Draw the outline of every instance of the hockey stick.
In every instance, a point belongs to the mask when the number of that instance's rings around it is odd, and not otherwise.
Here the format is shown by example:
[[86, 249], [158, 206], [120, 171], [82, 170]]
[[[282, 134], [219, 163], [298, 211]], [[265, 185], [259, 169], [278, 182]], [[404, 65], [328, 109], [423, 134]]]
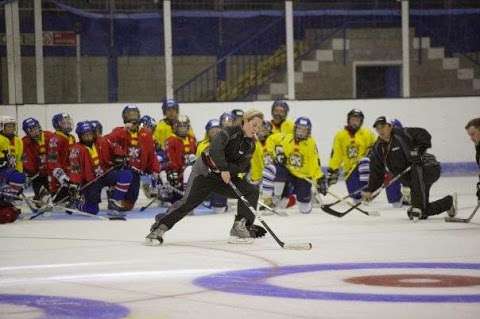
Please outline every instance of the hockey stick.
[[[338, 212], [330, 207], [341, 202], [345, 200], [353, 195], [362, 191], [368, 186], [366, 185], [358, 190], [343, 197], [338, 199], [336, 202], [326, 205], [322, 205], [322, 210], [328, 213], [337, 217], [342, 217], [344, 216], [354, 209], [358, 209], [362, 202], [355, 204], [345, 212]], [[382, 190], [390, 186], [399, 179], [405, 174], [411, 170], [411, 166], [408, 167], [391, 179], [386, 185], [384, 184], [376, 190], [373, 193], [370, 201], [376, 198], [380, 194]], [[371, 215], [374, 216], [376, 215]]]
[[[358, 207], [361, 203], [353, 204], [349, 201], [345, 201], [346, 204], [351, 207], [351, 210], [349, 208], [348, 212], [352, 210], [354, 209], [359, 211], [364, 214], [368, 216], [380, 216], [380, 213], [377, 211], [366, 211]], [[327, 193], [338, 199], [342, 199], [338, 195], [330, 191]], [[327, 209], [333, 210], [329, 206]], [[322, 207], [322, 210], [324, 210], [324, 207]]]
[[232, 181], [228, 183], [238, 198], [247, 206], [250, 211], [261, 223], [274, 239], [281, 248], [292, 250], [312, 250], [312, 244], [310, 243], [287, 244], [280, 240], [263, 219], [260, 215], [257, 214], [255, 209], [254, 209]]
[[[61, 185], [53, 197], [49, 197], [45, 206], [38, 209], [36, 214], [30, 217], [30, 221], [42, 215], [46, 212], [53, 209], [54, 206], [60, 205], [70, 198], [68, 195], [61, 199], [59, 202], [55, 203], [56, 198], [60, 192], [65, 186], [66, 185]], [[112, 166], [108, 169], [102, 174], [96, 177], [90, 181], [80, 187], [76, 192], [76, 194], [78, 194], [94, 183], [108, 174], [115, 169], [119, 167], [119, 165], [115, 165], [117, 166]]]
[[476, 213], [477, 211], [480, 207], [480, 201], [479, 201], [473, 212], [472, 212], [468, 218], [449, 217], [447, 217], [445, 218], [445, 222], [450, 222], [465, 223], [469, 223]]
[[267, 210], [273, 213], [283, 217], [287, 217], [289, 216], [288, 214], [284, 212], [278, 211], [267, 205], [261, 201], [259, 199], [258, 204], [263, 207]]

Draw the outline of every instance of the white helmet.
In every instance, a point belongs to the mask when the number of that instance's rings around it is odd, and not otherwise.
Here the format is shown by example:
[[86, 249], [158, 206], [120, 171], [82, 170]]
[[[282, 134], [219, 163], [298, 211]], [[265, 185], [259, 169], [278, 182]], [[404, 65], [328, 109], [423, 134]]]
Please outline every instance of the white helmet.
[[12, 123], [16, 125], [16, 119], [10, 116], [2, 115], [4, 116], [0, 116], [0, 132], [3, 132], [4, 128], [5, 125], [8, 124], [12, 124]]

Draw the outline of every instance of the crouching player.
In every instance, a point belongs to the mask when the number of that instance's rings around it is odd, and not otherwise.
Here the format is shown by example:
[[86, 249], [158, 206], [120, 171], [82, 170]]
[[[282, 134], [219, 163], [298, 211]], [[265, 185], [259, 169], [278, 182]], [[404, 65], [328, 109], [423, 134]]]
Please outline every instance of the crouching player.
[[[264, 175], [264, 179], [262, 187], [265, 202], [274, 202], [269, 197], [285, 197], [291, 192], [295, 194], [298, 208], [301, 213], [310, 213], [312, 209], [311, 198], [312, 200], [312, 182], [320, 194], [326, 195], [327, 189], [324, 175], [320, 168], [320, 161], [315, 140], [311, 136], [312, 123], [307, 117], [300, 117], [295, 121], [294, 130], [294, 134], [287, 134], [276, 148], [274, 152], [274, 164], [267, 165], [265, 169], [268, 173]], [[274, 190], [273, 185], [274, 181], [277, 184]], [[277, 187], [283, 183], [284, 187]]]
[[[69, 159], [70, 163], [68, 183], [69, 189], [75, 191], [81, 188], [79, 200], [75, 204], [75, 208], [88, 213], [97, 214], [99, 210], [99, 204], [101, 201], [101, 191], [103, 187], [110, 186], [114, 186], [114, 190], [110, 201], [120, 202], [125, 199], [132, 177], [132, 172], [123, 168], [115, 169], [108, 169], [108, 164], [102, 161], [98, 150], [95, 144], [95, 131], [90, 122], [85, 121], [77, 123], [76, 130], [79, 140], [70, 150]], [[113, 207], [118, 208], [119, 211], [123, 211], [119, 205], [113, 205]], [[117, 213], [112, 215], [122, 218]]]

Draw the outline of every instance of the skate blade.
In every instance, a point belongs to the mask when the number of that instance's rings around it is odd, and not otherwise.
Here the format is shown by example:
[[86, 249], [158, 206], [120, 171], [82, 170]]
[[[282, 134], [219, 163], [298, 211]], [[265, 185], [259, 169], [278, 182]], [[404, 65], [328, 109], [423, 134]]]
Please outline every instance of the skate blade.
[[228, 243], [233, 244], [251, 244], [254, 242], [254, 238], [242, 238], [235, 236], [230, 236]]
[[147, 246], [158, 246], [162, 245], [163, 241], [164, 240], [155, 239], [145, 238], [144, 245]]

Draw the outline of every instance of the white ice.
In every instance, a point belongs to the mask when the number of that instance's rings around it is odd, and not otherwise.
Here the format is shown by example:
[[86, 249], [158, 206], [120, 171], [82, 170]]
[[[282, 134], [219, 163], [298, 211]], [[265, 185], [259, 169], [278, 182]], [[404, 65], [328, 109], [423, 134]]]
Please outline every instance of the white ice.
[[[204, 289], [191, 283], [195, 278], [220, 272], [255, 268], [313, 264], [366, 262], [455, 262], [480, 263], [480, 213], [468, 224], [444, 222], [445, 214], [414, 223], [407, 219], [405, 208], [391, 208], [383, 194], [380, 198], [364, 209], [380, 211], [381, 217], [369, 217], [355, 211], [340, 219], [327, 215], [318, 208], [308, 215], [301, 215], [294, 209], [289, 211], [290, 217], [264, 216], [267, 222], [284, 242], [312, 242], [312, 251], [295, 251], [281, 249], [270, 236], [257, 240], [252, 245], [234, 245], [226, 243], [233, 218], [233, 213], [199, 216], [188, 216], [167, 233], [164, 246], [148, 247], [141, 244], [152, 222], [154, 209], [149, 209], [149, 218], [135, 218], [135, 213], [126, 221], [102, 221], [84, 217], [55, 219], [50, 217], [18, 221], [12, 224], [0, 225], [0, 294], [37, 295], [82, 298], [124, 305], [130, 312], [127, 318], [143, 319], [160, 318], [426, 318], [480, 318], [480, 303], [407, 303], [348, 301], [329, 301], [244, 295]], [[273, 277], [268, 282], [279, 286], [301, 289], [340, 292], [390, 294], [480, 294], [480, 286], [449, 288], [398, 288], [350, 284], [342, 280], [348, 277], [389, 274], [431, 274], [480, 276], [480, 270], [416, 269], [361, 269], [355, 270], [312, 272]], [[475, 177], [443, 177], [432, 187], [431, 198], [435, 199], [452, 192], [458, 192], [459, 216], [466, 217], [472, 212], [477, 202], [474, 193]], [[39, 308], [3, 303], [0, 295], [0, 318], [38, 318], [44, 316]], [[339, 194], [346, 194], [345, 185], [341, 182], [332, 189]]]

